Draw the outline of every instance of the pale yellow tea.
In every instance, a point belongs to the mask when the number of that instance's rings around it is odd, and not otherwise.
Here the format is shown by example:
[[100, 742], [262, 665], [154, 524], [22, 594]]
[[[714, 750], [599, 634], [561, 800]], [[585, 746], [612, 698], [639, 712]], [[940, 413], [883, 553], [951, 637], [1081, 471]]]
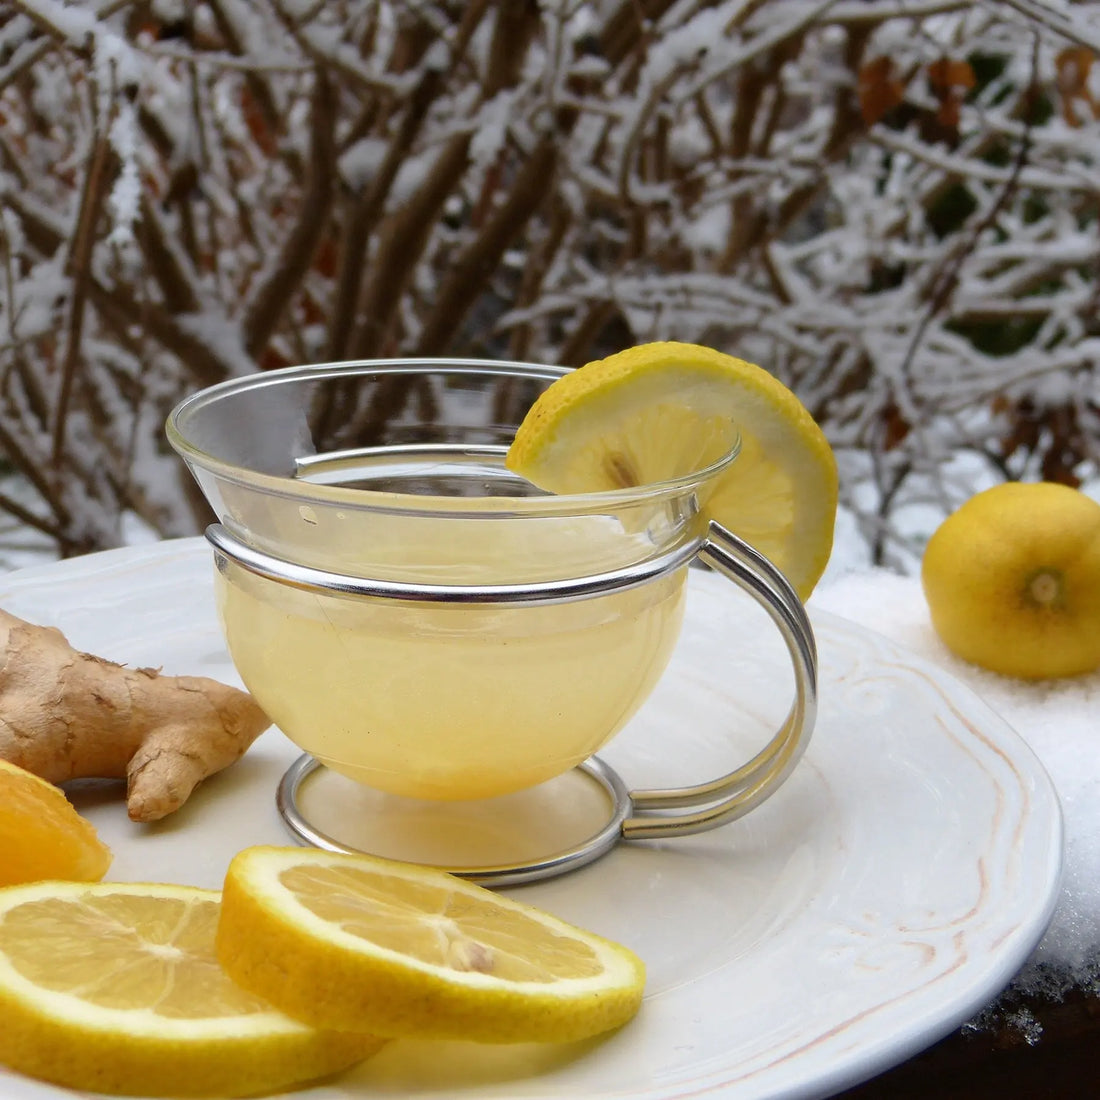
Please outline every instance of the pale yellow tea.
[[[368, 786], [399, 795], [435, 799], [482, 798], [520, 790], [564, 772], [588, 757], [618, 732], [650, 692], [666, 665], [679, 632], [683, 612], [686, 568], [632, 589], [570, 603], [529, 606], [448, 604], [316, 595], [254, 576], [230, 564], [217, 585], [220, 612], [231, 655], [244, 682], [275, 723], [302, 748], [328, 766]], [[525, 560], [531, 573], [597, 564], [611, 542], [640, 539], [603, 518], [561, 522], [549, 537], [540, 527], [537, 547], [520, 545], [515, 524], [449, 522], [445, 544], [424, 546], [404, 537], [371, 539], [360, 551], [391, 576], [435, 580], [460, 573], [464, 583], [488, 583], [507, 561]], [[338, 530], [326, 532], [325, 544], [331, 558], [349, 562], [354, 552]]]

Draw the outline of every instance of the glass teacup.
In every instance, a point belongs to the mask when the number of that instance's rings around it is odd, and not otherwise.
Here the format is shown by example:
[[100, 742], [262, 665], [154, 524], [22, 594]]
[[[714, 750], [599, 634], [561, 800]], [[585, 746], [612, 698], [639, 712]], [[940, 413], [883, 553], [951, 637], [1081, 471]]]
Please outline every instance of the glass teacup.
[[[745, 812], [780, 785], [803, 749], [813, 721], [815, 663], [812, 635], [799, 602], [781, 576], [748, 546], [706, 521], [699, 505], [709, 485], [736, 457], [736, 443], [707, 468], [666, 483], [585, 495], [546, 495], [504, 467], [505, 452], [526, 410], [562, 370], [537, 365], [463, 360], [390, 360], [298, 367], [241, 378], [202, 391], [176, 407], [167, 431], [221, 521], [207, 533], [216, 550], [219, 613], [230, 653], [244, 683], [279, 728], [313, 759], [370, 788], [420, 800], [483, 799], [533, 787], [588, 760], [625, 725], [662, 675], [681, 628], [689, 563], [698, 557], [731, 576], [765, 605], [783, 633], [795, 667], [796, 702], [786, 723], [766, 749], [738, 770], [697, 788], [638, 793], [622, 816], [641, 836], [707, 828]], [[703, 805], [696, 813], [633, 818], [633, 810]]]

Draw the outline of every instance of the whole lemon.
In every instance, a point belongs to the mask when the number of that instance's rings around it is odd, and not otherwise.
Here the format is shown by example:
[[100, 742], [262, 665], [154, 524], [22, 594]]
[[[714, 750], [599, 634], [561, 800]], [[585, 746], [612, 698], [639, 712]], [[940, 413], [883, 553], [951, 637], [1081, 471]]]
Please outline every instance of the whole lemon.
[[1030, 679], [1078, 675], [1100, 667], [1100, 504], [1078, 491], [1061, 484], [1008, 482], [976, 494], [941, 524], [927, 545], [922, 564], [922, 582], [934, 629], [957, 656], [1001, 674]]

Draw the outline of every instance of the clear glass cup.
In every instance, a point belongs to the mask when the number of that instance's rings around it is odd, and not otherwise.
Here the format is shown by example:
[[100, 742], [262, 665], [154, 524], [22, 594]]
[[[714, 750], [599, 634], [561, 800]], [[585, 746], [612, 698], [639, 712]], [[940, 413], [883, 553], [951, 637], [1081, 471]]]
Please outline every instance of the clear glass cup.
[[669, 482], [609, 492], [566, 496], [546, 495], [504, 467], [504, 455], [528, 407], [563, 370], [544, 366], [456, 359], [371, 361], [290, 368], [229, 381], [193, 395], [172, 411], [166, 431], [221, 521], [207, 533], [216, 550], [218, 606], [228, 648], [245, 685], [284, 733], [314, 759], [366, 786], [397, 795], [434, 800], [480, 799], [528, 788], [575, 767], [607, 743], [644, 702], [668, 662], [682, 624], [688, 563], [699, 555], [755, 593], [783, 631], [796, 666], [798, 699], [784, 728], [758, 758], [692, 795], [668, 791], [670, 805], [719, 804], [689, 818], [726, 820], [766, 797], [793, 767], [813, 722], [814, 666], [812, 635], [790, 587], [744, 544], [706, 522], [700, 504], [710, 484], [737, 457], [735, 442], [707, 468]]

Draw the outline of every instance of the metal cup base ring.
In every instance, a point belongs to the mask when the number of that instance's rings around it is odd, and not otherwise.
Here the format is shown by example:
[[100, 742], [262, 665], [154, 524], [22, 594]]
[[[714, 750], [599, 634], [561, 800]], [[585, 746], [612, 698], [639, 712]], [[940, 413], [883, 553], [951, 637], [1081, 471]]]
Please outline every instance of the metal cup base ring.
[[[633, 815], [633, 802], [630, 791], [618, 773], [597, 757], [592, 757], [566, 774], [582, 778], [595, 787], [609, 809], [605, 822], [580, 841], [535, 857], [476, 865], [457, 866], [430, 864], [464, 879], [486, 886], [509, 886], [548, 879], [587, 865], [610, 851], [623, 836], [622, 824]], [[297, 841], [326, 851], [349, 854], [384, 854], [334, 837], [331, 827], [323, 828], [308, 818], [302, 807], [305, 783], [320, 771], [328, 771], [323, 764], [308, 754], [303, 754], [285, 773], [277, 789], [276, 800], [277, 809], [290, 833]], [[518, 792], [513, 798], [522, 797], [525, 792]]]

